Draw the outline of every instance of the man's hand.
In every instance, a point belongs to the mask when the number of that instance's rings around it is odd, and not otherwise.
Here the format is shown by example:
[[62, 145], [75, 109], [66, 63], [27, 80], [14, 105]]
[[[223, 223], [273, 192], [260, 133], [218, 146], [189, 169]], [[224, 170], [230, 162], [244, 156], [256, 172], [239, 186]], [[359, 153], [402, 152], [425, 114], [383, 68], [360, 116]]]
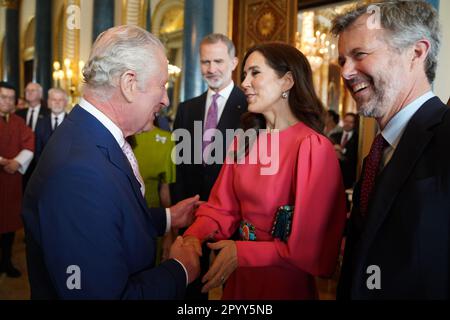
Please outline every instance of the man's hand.
[[238, 265], [237, 250], [235, 241], [229, 240], [223, 240], [215, 243], [207, 243], [208, 247], [213, 250], [220, 250], [212, 265], [206, 274], [202, 277], [202, 283], [206, 283], [205, 284], [202, 289], [202, 292], [205, 293], [214, 288], [224, 284], [224, 283], [235, 269], [236, 269]]
[[7, 160], [7, 162], [4, 166], [3, 170], [10, 174], [14, 174], [20, 167], [20, 163], [13, 159], [9, 159], [11, 160]]
[[0, 166], [6, 166], [4, 165], [8, 164], [9, 160], [0, 156]]
[[341, 146], [337, 144], [335, 144], [334, 147], [337, 157], [340, 160], [342, 160], [343, 156], [343, 150]]
[[188, 282], [190, 283], [198, 277], [200, 273], [200, 263], [198, 254], [194, 250], [193, 246], [183, 244], [183, 238], [180, 236], [178, 236], [175, 241], [172, 245], [170, 250], [169, 259], [176, 259], [183, 264], [188, 274]]
[[196, 252], [199, 256], [202, 256], [202, 247], [201, 243], [199, 239], [193, 236], [184, 236], [183, 239], [184, 245], [187, 246], [192, 246]]
[[196, 196], [183, 200], [179, 202], [174, 206], [170, 207], [171, 217], [171, 228], [183, 228], [189, 226], [194, 220], [194, 212], [200, 203], [198, 194]]

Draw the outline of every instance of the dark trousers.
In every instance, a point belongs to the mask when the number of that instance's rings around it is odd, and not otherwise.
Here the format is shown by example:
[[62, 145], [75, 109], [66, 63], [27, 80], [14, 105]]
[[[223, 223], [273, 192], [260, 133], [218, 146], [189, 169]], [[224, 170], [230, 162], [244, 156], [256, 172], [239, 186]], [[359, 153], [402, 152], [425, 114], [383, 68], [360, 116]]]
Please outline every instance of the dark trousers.
[[15, 236], [15, 232], [8, 232], [10, 233], [5, 233], [1, 235], [0, 236], [0, 241], [1, 253], [2, 253], [0, 262], [0, 266], [6, 266], [11, 264], [12, 248], [14, 241]]

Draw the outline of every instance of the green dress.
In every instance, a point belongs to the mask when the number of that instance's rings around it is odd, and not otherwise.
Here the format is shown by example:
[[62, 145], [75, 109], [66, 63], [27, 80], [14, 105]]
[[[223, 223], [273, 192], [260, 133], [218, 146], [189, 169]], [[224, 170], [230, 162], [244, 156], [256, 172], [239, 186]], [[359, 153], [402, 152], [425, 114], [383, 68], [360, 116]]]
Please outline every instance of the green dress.
[[176, 170], [174, 162], [171, 159], [171, 153], [174, 146], [174, 141], [171, 140], [171, 133], [156, 127], [153, 130], [139, 134], [135, 136], [137, 144], [133, 150], [138, 162], [140, 172], [145, 184], [145, 198], [149, 207], [160, 207], [159, 186], [162, 183], [174, 183], [176, 175], [175, 174]]

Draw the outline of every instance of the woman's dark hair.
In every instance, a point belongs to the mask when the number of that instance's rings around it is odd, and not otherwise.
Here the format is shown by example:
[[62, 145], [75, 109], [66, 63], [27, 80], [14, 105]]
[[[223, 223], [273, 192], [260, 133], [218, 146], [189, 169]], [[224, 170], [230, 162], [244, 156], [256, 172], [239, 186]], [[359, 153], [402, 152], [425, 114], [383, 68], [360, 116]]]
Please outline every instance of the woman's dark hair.
[[[319, 133], [322, 133], [324, 126], [324, 118], [325, 110], [320, 100], [315, 92], [313, 84], [312, 71], [309, 63], [305, 56], [296, 48], [287, 44], [276, 42], [270, 42], [259, 44], [252, 47], [247, 51], [242, 64], [242, 74], [247, 58], [254, 52], [258, 52], [263, 55], [267, 64], [274, 70], [281, 79], [287, 72], [291, 72], [294, 82], [294, 86], [290, 89], [288, 97], [289, 101], [289, 106], [292, 112], [297, 119]], [[248, 112], [242, 116], [241, 121], [244, 130], [252, 128], [258, 130], [266, 127], [266, 122], [263, 115]]]

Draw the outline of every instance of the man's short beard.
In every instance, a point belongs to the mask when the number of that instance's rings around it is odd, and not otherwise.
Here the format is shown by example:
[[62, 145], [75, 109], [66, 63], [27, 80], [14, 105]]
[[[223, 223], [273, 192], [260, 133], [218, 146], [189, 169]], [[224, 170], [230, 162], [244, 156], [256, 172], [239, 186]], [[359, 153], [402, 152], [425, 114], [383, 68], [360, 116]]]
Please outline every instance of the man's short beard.
[[386, 114], [393, 105], [395, 97], [395, 91], [396, 89], [392, 86], [388, 86], [387, 83], [380, 83], [377, 87], [381, 87], [385, 90], [381, 91], [375, 88], [374, 84], [374, 90], [376, 90], [373, 98], [358, 108], [358, 113], [364, 117], [381, 118], [386, 115]]

